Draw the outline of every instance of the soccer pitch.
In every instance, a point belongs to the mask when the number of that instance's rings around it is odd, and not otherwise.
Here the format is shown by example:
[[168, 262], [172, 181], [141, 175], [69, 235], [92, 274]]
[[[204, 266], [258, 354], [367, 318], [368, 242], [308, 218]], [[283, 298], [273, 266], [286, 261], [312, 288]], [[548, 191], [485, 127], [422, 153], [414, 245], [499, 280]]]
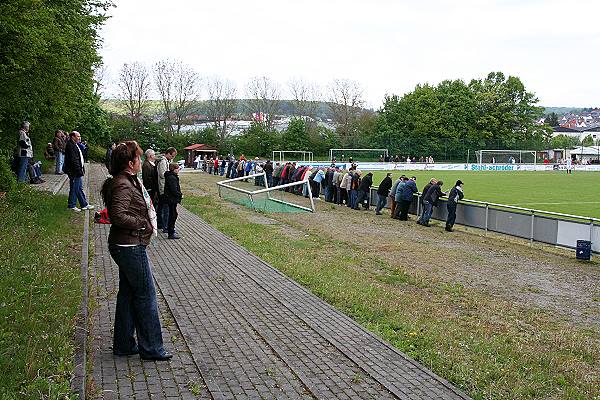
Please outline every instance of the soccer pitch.
[[[600, 172], [577, 172], [568, 176], [565, 171], [516, 172], [476, 171], [392, 171], [392, 177], [394, 181], [402, 174], [417, 177], [417, 186], [420, 192], [432, 177], [445, 181], [442, 190], [450, 190], [458, 179], [464, 182], [465, 197], [469, 199], [562, 213], [600, 218]], [[385, 176], [386, 171], [371, 171], [373, 175], [373, 185], [377, 186]], [[363, 171], [363, 175], [369, 171]]]

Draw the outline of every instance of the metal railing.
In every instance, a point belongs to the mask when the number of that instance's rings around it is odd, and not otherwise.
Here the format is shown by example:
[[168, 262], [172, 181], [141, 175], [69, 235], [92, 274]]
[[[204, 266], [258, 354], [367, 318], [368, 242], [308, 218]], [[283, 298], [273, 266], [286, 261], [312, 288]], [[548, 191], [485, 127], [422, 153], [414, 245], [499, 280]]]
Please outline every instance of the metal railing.
[[[537, 242], [570, 248], [576, 248], [578, 240], [589, 240], [592, 244], [592, 252], [600, 254], [600, 219], [596, 218], [534, 209], [474, 200], [464, 199], [458, 202], [456, 224], [482, 229], [487, 236], [487, 232], [500, 233], [529, 240], [530, 244]], [[446, 199], [440, 199], [440, 205], [434, 208], [432, 218], [441, 221], [445, 221], [447, 217]], [[421, 193], [416, 194], [409, 210], [412, 214], [421, 215]], [[377, 197], [376, 188], [371, 188], [370, 203], [374, 205]]]

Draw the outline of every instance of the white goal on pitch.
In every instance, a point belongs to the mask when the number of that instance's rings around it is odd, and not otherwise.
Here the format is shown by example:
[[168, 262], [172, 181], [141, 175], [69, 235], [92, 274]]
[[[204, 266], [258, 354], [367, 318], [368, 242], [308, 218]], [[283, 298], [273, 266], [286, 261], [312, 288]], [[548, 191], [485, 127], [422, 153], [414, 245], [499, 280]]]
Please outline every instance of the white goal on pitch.
[[501, 164], [536, 164], [537, 162], [536, 151], [532, 150], [480, 150], [476, 152], [477, 158], [477, 162], [480, 164], [494, 163]]
[[313, 163], [313, 152], [309, 151], [278, 151], [272, 151], [272, 162], [298, 161]]
[[337, 148], [333, 148], [329, 150], [329, 161], [333, 160], [333, 157], [336, 156], [336, 161], [347, 161], [351, 157], [356, 158], [355, 152], [364, 154], [367, 153], [365, 157], [373, 159], [377, 159], [379, 156], [386, 157], [389, 153], [388, 149], [349, 149]]

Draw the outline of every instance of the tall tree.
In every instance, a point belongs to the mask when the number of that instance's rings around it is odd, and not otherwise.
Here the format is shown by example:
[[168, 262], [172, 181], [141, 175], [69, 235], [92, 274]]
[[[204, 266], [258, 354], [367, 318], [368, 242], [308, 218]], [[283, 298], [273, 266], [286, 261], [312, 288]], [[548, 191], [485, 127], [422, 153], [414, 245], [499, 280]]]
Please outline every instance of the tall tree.
[[329, 105], [334, 115], [334, 121], [337, 126], [337, 132], [343, 137], [348, 138], [356, 134], [356, 122], [364, 104], [363, 95], [363, 90], [358, 82], [345, 79], [334, 79], [329, 86]]
[[309, 82], [303, 79], [293, 79], [288, 82], [289, 91], [293, 101], [294, 109], [294, 116], [299, 117], [305, 120], [307, 128], [315, 125], [319, 103], [321, 100], [321, 94], [318, 85], [312, 82]]
[[236, 87], [234, 82], [217, 76], [214, 76], [208, 79], [206, 87], [208, 99], [207, 102], [208, 116], [218, 133], [218, 145], [220, 149], [223, 149], [226, 142], [230, 135], [231, 131], [228, 122], [236, 111], [237, 100], [236, 99]]
[[[106, 19], [106, 11], [111, 5], [110, 1], [100, 0], [39, 1], [5, 0], [0, 3], [0, 148], [13, 148], [16, 132], [19, 122], [27, 118], [31, 123], [34, 147], [46, 145], [55, 129], [72, 129], [96, 114], [97, 99], [93, 96], [93, 70], [101, 62], [97, 50], [100, 45], [99, 28]], [[86, 138], [94, 141], [94, 132], [82, 131]]]
[[280, 107], [281, 91], [279, 85], [266, 76], [251, 78], [247, 84], [246, 89], [249, 99], [247, 103], [249, 113], [254, 116], [256, 122], [268, 129], [272, 129], [274, 119], [280, 111]]
[[132, 63], [125, 63], [120, 70], [118, 86], [120, 91], [119, 95], [122, 105], [126, 110], [128, 114], [134, 130], [136, 132], [141, 128], [141, 124], [144, 112], [148, 109], [150, 103], [149, 99], [151, 86], [151, 82], [149, 73], [145, 66], [137, 61]]
[[556, 127], [559, 126], [559, 121], [558, 116], [555, 112], [551, 112], [551, 113], [547, 115], [545, 123], [550, 126], [552, 127]]
[[155, 82], [158, 93], [161, 99], [161, 103], [167, 124], [167, 131], [172, 134], [179, 134], [185, 119], [191, 112], [195, 106], [200, 96], [200, 87], [201, 79], [197, 72], [190, 66], [180, 61], [163, 60], [156, 63], [153, 69]]
[[510, 146], [517, 141], [526, 139], [534, 128], [534, 120], [542, 115], [542, 108], [535, 105], [538, 101], [537, 97], [532, 93], [527, 91], [524, 85], [518, 77], [510, 76], [506, 78], [502, 72], [492, 72], [483, 80], [472, 80], [469, 86], [475, 95], [478, 111], [477, 128], [486, 138], [497, 139], [506, 146]]

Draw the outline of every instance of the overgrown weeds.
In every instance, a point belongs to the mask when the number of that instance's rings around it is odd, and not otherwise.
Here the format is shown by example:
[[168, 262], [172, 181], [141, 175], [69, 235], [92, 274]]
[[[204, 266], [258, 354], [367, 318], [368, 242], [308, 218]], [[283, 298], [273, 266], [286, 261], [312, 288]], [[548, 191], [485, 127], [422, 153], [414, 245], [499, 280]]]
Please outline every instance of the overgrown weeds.
[[0, 399], [23, 398], [36, 398], [62, 399], [70, 397], [70, 380], [72, 375], [74, 346], [72, 342], [75, 318], [81, 299], [81, 280], [79, 267], [81, 246], [81, 215], [75, 215], [67, 210], [65, 196], [51, 196], [20, 185], [0, 201], [0, 371]]

